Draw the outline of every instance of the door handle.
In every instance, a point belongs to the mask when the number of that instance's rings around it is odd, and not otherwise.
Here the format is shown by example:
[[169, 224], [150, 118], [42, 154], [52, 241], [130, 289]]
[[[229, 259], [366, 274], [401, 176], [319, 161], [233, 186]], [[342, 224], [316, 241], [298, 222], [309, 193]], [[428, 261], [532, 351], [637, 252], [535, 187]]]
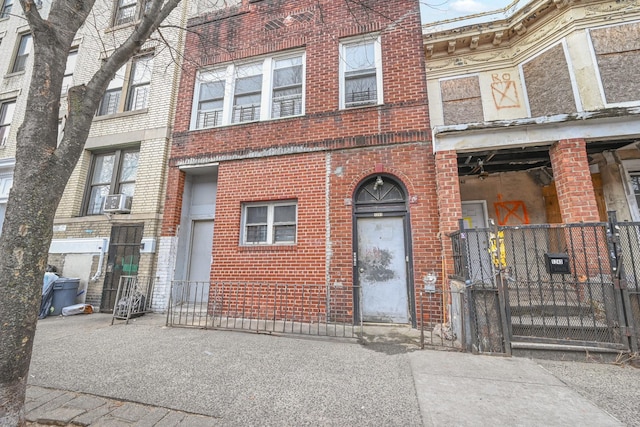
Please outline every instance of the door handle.
[[364, 273], [364, 271], [365, 271], [363, 267], [361, 267], [358, 269], [359, 273]]

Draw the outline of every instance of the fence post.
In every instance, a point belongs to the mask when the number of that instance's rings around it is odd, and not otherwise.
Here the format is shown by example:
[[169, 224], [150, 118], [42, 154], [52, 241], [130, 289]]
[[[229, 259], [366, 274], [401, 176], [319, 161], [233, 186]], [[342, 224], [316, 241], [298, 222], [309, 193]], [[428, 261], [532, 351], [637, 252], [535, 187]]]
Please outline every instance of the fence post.
[[[505, 354], [512, 356], [511, 341], [511, 336], [510, 319], [508, 305], [509, 299], [507, 286], [505, 286], [504, 272], [506, 267], [502, 265], [500, 253], [501, 254], [503, 250], [502, 246], [505, 246], [504, 238], [500, 239], [499, 234], [499, 230], [493, 219], [492, 221], [494, 237], [496, 241], [496, 249], [497, 253], [493, 256], [492, 263], [497, 270], [496, 279], [497, 283], [501, 322], [504, 347]], [[498, 259], [498, 265], [495, 267], [494, 260]], [[504, 250], [506, 253], [506, 246]]]
[[608, 211], [607, 237], [609, 249], [609, 255], [612, 275], [616, 298], [616, 304], [624, 342], [633, 353], [638, 352], [638, 345], [635, 330], [635, 322], [628, 291], [626, 277], [624, 271], [623, 257], [622, 248], [620, 242], [620, 228], [617, 221], [617, 216], [615, 211]]

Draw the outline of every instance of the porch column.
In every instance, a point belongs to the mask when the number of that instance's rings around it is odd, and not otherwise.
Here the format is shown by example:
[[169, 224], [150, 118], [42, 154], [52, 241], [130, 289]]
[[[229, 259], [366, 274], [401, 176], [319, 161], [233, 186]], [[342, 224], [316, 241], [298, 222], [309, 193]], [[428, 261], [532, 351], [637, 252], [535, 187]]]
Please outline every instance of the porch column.
[[559, 141], [553, 145], [549, 151], [562, 219], [564, 223], [595, 222], [599, 221], [598, 209], [587, 158], [586, 143], [584, 139], [568, 139]]
[[[584, 139], [559, 140], [549, 151], [557, 193], [562, 220], [565, 224], [585, 222], [600, 222], [594, 189], [589, 168], [586, 149], [586, 143]], [[574, 285], [578, 301], [583, 301], [588, 288], [589, 277], [599, 275], [600, 271], [598, 260], [599, 249], [596, 238], [590, 238], [589, 229], [584, 230], [579, 227], [564, 229], [564, 235], [573, 275], [577, 278], [578, 283]]]
[[[462, 218], [462, 211], [457, 163], [457, 155], [455, 150], [449, 150], [445, 151], [440, 151], [435, 153], [436, 176], [436, 182], [439, 218], [439, 226], [440, 238], [442, 242], [442, 255], [444, 262], [444, 272], [447, 276], [453, 273], [453, 251], [451, 241], [447, 234], [459, 229], [458, 220]], [[446, 276], [442, 278], [443, 283], [447, 283]]]

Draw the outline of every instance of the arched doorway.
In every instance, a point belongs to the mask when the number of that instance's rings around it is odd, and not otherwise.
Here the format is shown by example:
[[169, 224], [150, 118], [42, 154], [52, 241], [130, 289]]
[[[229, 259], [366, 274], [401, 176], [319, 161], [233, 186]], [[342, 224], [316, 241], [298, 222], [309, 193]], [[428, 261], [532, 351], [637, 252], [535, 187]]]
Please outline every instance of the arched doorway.
[[390, 175], [380, 174], [365, 178], [356, 189], [354, 200], [354, 281], [360, 288], [360, 293], [355, 296], [357, 310], [361, 310], [363, 320], [369, 322], [408, 323], [416, 318], [413, 312], [414, 303], [411, 264], [411, 244], [406, 192], [401, 184]]

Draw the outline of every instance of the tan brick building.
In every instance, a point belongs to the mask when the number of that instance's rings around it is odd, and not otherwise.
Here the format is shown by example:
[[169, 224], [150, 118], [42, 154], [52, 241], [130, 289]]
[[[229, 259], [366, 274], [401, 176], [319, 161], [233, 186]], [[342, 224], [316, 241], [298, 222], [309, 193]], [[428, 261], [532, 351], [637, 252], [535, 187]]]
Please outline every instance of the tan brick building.
[[[156, 264], [157, 241], [163, 206], [167, 160], [180, 64], [176, 61], [182, 48], [183, 34], [176, 28], [165, 28], [162, 34], [169, 46], [156, 37], [145, 44], [138, 55], [122, 68], [110, 84], [98, 110], [84, 152], [68, 184], [56, 215], [53, 240], [50, 249], [49, 264], [56, 266], [60, 275], [80, 279], [78, 302], [87, 302], [103, 310], [112, 310], [120, 275], [129, 273], [153, 278]], [[33, 45], [18, 2], [4, 1], [0, 22], [0, 56], [11, 60], [3, 63], [8, 69], [0, 70], [5, 75], [0, 84], [0, 99], [3, 121], [3, 142], [0, 155], [1, 206], [11, 185], [11, 174], [17, 128], [23, 117], [31, 63], [29, 54]], [[66, 104], [66, 89], [89, 80], [104, 57], [127, 36], [143, 12], [141, 2], [97, 1], [86, 25], [80, 29], [68, 58], [63, 91], [59, 131], [64, 132]], [[168, 23], [178, 26], [186, 19], [189, 3], [185, 2], [168, 17]], [[49, 4], [44, 2], [41, 12], [46, 15]]]

